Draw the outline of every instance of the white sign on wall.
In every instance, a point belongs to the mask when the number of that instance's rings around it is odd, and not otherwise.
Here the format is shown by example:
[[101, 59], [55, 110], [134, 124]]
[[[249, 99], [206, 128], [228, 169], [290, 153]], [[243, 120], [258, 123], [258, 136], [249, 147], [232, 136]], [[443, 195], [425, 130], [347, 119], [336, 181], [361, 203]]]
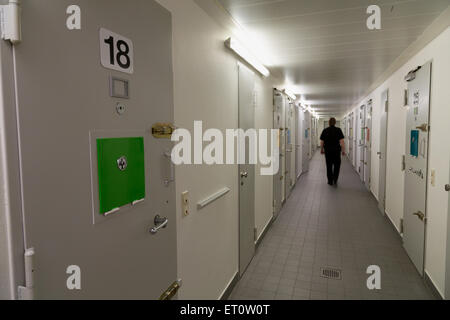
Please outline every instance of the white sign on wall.
[[100, 41], [101, 63], [103, 67], [114, 70], [130, 74], [132, 74], [134, 70], [134, 57], [133, 44], [131, 40], [106, 29], [102, 28], [100, 30]]

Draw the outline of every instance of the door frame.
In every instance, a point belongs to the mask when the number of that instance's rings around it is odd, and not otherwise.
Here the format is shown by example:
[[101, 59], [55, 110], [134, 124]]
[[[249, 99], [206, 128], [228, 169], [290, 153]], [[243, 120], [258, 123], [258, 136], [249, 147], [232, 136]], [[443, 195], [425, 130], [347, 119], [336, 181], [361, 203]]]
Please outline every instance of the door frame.
[[0, 134], [0, 138], [3, 140], [1, 145], [2, 149], [1, 152], [4, 156], [0, 170], [3, 170], [1, 183], [4, 184], [5, 190], [4, 194], [7, 198], [8, 206], [4, 205], [0, 209], [7, 223], [6, 228], [6, 236], [8, 243], [6, 255], [9, 262], [9, 268], [6, 278], [9, 283], [9, 288], [8, 292], [0, 293], [0, 296], [11, 299], [18, 299], [18, 287], [25, 285], [25, 261], [24, 257], [25, 247], [25, 240], [22, 199], [21, 167], [20, 162], [20, 153], [19, 149], [20, 143], [18, 125], [16, 98], [16, 91], [14, 69], [14, 46], [5, 41], [0, 41], [0, 83], [2, 94], [2, 100], [0, 100], [0, 110], [3, 130]]
[[275, 88], [273, 91], [273, 128], [278, 130], [278, 138], [279, 148], [278, 153], [279, 151], [278, 157], [280, 166], [278, 171], [273, 177], [273, 202], [274, 200], [273, 207], [273, 215], [275, 220], [281, 211], [283, 203], [282, 186], [283, 182], [282, 181], [282, 158], [283, 160], [282, 153], [282, 137], [283, 137], [281, 128], [281, 116], [280, 119], [280, 125], [277, 125], [275, 118], [278, 114], [277, 107], [277, 102], [276, 100], [279, 96], [282, 100], [282, 93]]
[[359, 122], [358, 131], [360, 138], [358, 142], [357, 140], [359, 156], [360, 157], [358, 165], [358, 172], [361, 180], [363, 184], [365, 181], [365, 136], [366, 114], [366, 108], [367, 108], [365, 104], [364, 104], [359, 107], [358, 118]]
[[[292, 124], [293, 116], [292, 112], [294, 104], [289, 97], [285, 96], [285, 156], [284, 160], [285, 164], [285, 169], [284, 173], [285, 179], [284, 181], [285, 185], [285, 202], [291, 194], [294, 182], [291, 178], [292, 176], [292, 161], [293, 153], [295, 152], [294, 147], [296, 146], [292, 143], [294, 140]], [[290, 143], [288, 142], [290, 137]]]
[[364, 151], [365, 149], [364, 164], [364, 183], [367, 189], [370, 191], [371, 186], [371, 182], [372, 150], [372, 127], [373, 105], [373, 100], [371, 99], [366, 103], [365, 120], [365, 144]]
[[[450, 299], [450, 217], [450, 192], [446, 190], [448, 194], [448, 208], [447, 213], [448, 211], [447, 218], [447, 239], [446, 254], [445, 285], [445, 299]], [[450, 184], [450, 178], [449, 176], [448, 184]], [[450, 162], [449, 164], [449, 169], [450, 167]], [[446, 186], [443, 187], [446, 188]]]
[[[388, 136], [389, 114], [389, 100], [390, 96], [389, 93], [389, 89], [387, 89], [381, 93], [382, 100], [380, 123], [380, 140], [379, 163], [379, 177], [378, 200], [378, 207], [382, 215], [386, 215], [386, 197], [387, 163], [387, 153], [388, 149], [387, 147], [388, 143], [387, 134]], [[385, 116], [385, 131], [384, 134], [381, 130], [382, 126], [383, 116]], [[381, 150], [381, 143], [383, 135], [385, 136], [384, 150]], [[381, 181], [384, 181], [384, 186], [383, 188], [384, 192], [381, 191]], [[384, 162], [384, 172], [381, 171], [381, 163]], [[384, 155], [384, 159], [380, 158]], [[385, 103], [383, 106], [383, 101]], [[386, 97], [386, 99], [383, 98]]]

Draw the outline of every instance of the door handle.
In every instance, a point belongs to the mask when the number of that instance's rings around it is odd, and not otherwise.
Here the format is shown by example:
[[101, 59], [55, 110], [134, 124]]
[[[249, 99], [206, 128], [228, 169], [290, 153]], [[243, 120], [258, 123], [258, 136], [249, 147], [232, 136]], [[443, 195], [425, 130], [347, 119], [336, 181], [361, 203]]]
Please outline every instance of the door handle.
[[419, 211], [415, 213], [413, 213], [413, 215], [418, 217], [421, 221], [425, 222], [426, 218], [424, 213], [420, 211]]
[[450, 184], [446, 184], [448, 185], [445, 185], [445, 191], [450, 192]]
[[241, 178], [248, 178], [248, 172], [241, 172], [240, 176], [241, 174]]
[[424, 123], [426, 124], [422, 124], [421, 126], [416, 127], [416, 129], [418, 129], [424, 132], [428, 132], [429, 127], [428, 124]]
[[151, 228], [150, 233], [155, 234], [156, 234], [162, 229], [167, 227], [169, 220], [166, 218], [162, 218], [158, 215], [157, 214], [154, 220], [155, 227]]

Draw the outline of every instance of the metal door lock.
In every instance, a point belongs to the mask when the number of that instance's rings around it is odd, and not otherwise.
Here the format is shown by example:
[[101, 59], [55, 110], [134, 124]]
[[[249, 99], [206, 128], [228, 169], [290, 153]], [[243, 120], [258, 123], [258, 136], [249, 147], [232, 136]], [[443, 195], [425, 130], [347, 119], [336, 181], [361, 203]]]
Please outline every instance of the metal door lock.
[[248, 178], [248, 172], [241, 172], [241, 178]]
[[169, 220], [166, 218], [162, 218], [158, 215], [157, 214], [154, 220], [155, 227], [151, 228], [150, 233], [152, 234], [156, 234], [162, 229], [167, 227]]
[[122, 157], [117, 160], [117, 164], [120, 171], [125, 171], [127, 167], [127, 160], [125, 156]]
[[446, 184], [448, 185], [445, 185], [445, 191], [450, 192], [450, 184]]
[[120, 103], [118, 103], [116, 107], [116, 110], [119, 115], [123, 115], [125, 112], [126, 108], [124, 104]]

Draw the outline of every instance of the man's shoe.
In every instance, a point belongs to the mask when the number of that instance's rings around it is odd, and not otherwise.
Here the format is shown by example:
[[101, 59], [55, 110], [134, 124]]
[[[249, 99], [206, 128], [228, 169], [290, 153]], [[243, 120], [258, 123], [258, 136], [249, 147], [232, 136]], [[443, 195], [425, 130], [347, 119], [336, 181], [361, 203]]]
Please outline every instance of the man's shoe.
[[332, 182], [328, 182], [328, 185], [332, 186], [334, 184]]

